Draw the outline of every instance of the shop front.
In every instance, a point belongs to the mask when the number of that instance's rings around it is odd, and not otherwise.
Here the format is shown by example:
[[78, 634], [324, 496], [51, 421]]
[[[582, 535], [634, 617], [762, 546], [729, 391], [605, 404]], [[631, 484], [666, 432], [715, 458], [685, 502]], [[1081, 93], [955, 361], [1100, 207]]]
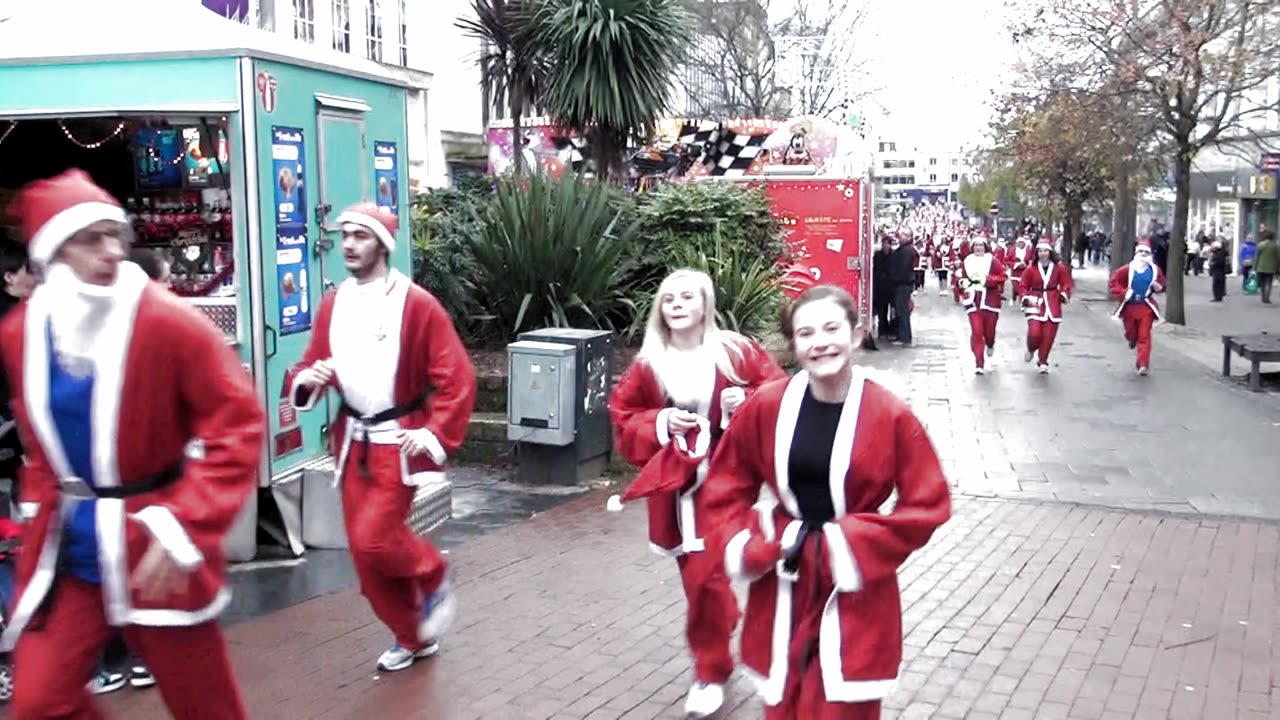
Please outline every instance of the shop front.
[[260, 491], [228, 541], [228, 555], [243, 562], [256, 556], [259, 538], [270, 538], [296, 555], [303, 551], [298, 481], [304, 473], [332, 471], [324, 449], [328, 409], [300, 415], [284, 395], [285, 374], [304, 352], [321, 294], [346, 278], [335, 215], [354, 201], [373, 200], [401, 212], [402, 232], [391, 264], [408, 272], [411, 253], [406, 210], [406, 87], [378, 64], [287, 40], [219, 17], [194, 2], [137, 1], [126, 19], [112, 3], [53, 0], [22, 8], [0, 30], [0, 218], [14, 191], [26, 182], [76, 167], [83, 169], [126, 206], [138, 249], [154, 253], [171, 264], [171, 289], [202, 310], [220, 328], [254, 379], [270, 421], [268, 445], [260, 466]]

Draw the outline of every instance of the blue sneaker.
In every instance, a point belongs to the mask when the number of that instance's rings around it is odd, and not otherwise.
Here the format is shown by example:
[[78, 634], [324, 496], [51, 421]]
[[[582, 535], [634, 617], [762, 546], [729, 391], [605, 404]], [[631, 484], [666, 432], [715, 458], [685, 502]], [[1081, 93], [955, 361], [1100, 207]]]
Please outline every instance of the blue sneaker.
[[377, 666], [379, 670], [387, 672], [399, 671], [410, 667], [416, 659], [427, 658], [437, 653], [439, 648], [438, 644], [434, 642], [417, 651], [409, 650], [402, 647], [397, 644], [382, 654], [377, 661]]
[[453, 591], [451, 579], [447, 575], [445, 580], [437, 590], [423, 602], [422, 615], [418, 629], [418, 638], [425, 643], [436, 643], [448, 629], [456, 614], [456, 597]]

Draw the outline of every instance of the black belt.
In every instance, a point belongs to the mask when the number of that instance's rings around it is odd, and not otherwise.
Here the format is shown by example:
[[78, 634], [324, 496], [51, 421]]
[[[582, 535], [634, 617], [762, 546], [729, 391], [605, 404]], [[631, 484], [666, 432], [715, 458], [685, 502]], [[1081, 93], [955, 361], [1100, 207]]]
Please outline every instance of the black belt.
[[[398, 419], [422, 408], [428, 397], [428, 393], [424, 393], [409, 402], [369, 415], [362, 415], [343, 400], [340, 405], [341, 411], [358, 420], [366, 426], [364, 434], [360, 441], [362, 445], [363, 453], [359, 461], [362, 476], [366, 478], [372, 477], [368, 464], [370, 444], [367, 427]], [[343, 468], [338, 468], [338, 474], [342, 472]]]
[[161, 472], [138, 481], [111, 487], [95, 487], [78, 478], [62, 479], [60, 484], [63, 494], [71, 497], [109, 499], [125, 499], [160, 490], [175, 483], [184, 475], [185, 461], [180, 461]]

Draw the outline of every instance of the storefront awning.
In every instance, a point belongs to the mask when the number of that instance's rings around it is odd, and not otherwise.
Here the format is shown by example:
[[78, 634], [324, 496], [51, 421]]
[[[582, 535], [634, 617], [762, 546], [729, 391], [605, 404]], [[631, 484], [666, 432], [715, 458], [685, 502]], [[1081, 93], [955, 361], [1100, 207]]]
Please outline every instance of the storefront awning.
[[131, 0], [125, 4], [93, 0], [41, 0], [37, 2], [16, 2], [0, 5], [0, 65], [44, 65], [116, 60], [135, 60], [194, 57], [254, 57], [328, 70], [399, 86], [413, 86], [399, 73], [371, 60], [298, 41], [223, 18], [205, 8], [199, 0]]

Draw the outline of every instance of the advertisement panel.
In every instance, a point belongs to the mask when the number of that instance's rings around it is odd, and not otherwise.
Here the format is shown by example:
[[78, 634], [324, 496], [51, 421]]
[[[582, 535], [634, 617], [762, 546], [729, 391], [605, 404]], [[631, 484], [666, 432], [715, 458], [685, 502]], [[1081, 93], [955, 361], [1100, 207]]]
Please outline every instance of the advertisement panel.
[[808, 284], [832, 284], [844, 289], [852, 294], [860, 309], [866, 307], [869, 275], [862, 272], [868, 261], [864, 246], [863, 208], [866, 202], [861, 182], [854, 180], [788, 180], [769, 180], [765, 185], [773, 213], [787, 229], [788, 240], [799, 256], [796, 262], [797, 268], [810, 278]]

